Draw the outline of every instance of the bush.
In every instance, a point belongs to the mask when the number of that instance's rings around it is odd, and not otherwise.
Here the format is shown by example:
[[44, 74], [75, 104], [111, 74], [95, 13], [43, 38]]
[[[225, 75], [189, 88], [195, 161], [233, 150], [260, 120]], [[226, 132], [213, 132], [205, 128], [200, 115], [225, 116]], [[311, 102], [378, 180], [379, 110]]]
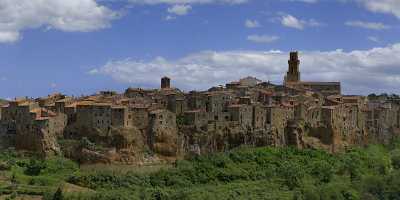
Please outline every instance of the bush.
[[334, 174], [334, 170], [332, 165], [327, 162], [323, 160], [315, 162], [313, 162], [312, 175], [314, 176], [321, 182], [327, 183], [330, 182]]
[[[96, 190], [96, 194], [90, 196], [78, 197], [82, 199], [220, 199], [275, 199], [318, 200], [341, 199], [345, 200], [366, 199], [400, 199], [400, 173], [397, 165], [398, 151], [386, 147], [374, 145], [364, 149], [356, 148], [340, 154], [330, 154], [326, 152], [317, 150], [300, 150], [289, 148], [240, 148], [229, 152], [197, 157], [187, 160], [177, 161], [173, 167], [148, 174], [99, 172], [83, 173], [76, 173], [68, 179], [68, 182]], [[47, 168], [41, 174], [46, 174]]]
[[393, 168], [398, 169], [400, 169], [400, 149], [397, 149], [391, 152], [391, 159]]
[[10, 164], [6, 162], [0, 161], [0, 171], [7, 171], [11, 169], [11, 165]]
[[46, 163], [43, 161], [42, 160], [30, 159], [29, 163], [26, 167], [25, 174], [31, 176], [38, 176], [41, 172], [43, 170], [46, 168]]
[[63, 200], [64, 199], [61, 187], [59, 187], [56, 192], [55, 192], [53, 197], [52, 200]]

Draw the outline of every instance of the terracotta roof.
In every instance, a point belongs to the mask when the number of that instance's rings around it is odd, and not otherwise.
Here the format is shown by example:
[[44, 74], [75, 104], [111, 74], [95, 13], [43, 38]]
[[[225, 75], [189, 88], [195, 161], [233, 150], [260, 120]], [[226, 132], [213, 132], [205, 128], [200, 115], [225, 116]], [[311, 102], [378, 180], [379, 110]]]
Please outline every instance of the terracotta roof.
[[338, 82], [300, 82], [297, 84], [310, 85], [339, 85], [342, 83]]
[[66, 105], [65, 108], [69, 108], [76, 107], [78, 103], [76, 102], [73, 103], [69, 105]]
[[44, 108], [36, 108], [31, 110], [30, 109], [30, 113], [35, 113], [36, 115], [35, 121], [36, 120], [42, 120], [50, 118], [48, 117], [53, 117], [57, 115], [57, 114], [51, 111]]
[[32, 102], [27, 101], [19, 104], [17, 105], [19, 106], [28, 106], [32, 104]]

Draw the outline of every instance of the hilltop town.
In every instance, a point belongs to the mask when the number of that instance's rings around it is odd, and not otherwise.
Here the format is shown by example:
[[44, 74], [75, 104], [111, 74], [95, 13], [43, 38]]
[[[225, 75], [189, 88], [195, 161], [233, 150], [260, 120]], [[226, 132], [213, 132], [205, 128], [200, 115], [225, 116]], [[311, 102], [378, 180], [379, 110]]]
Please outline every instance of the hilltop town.
[[394, 95], [382, 95], [358, 96], [342, 95], [340, 82], [320, 82], [302, 81], [300, 71], [300, 61], [298, 52], [291, 52], [288, 61], [288, 70], [281, 86], [259, 80], [254, 77], [247, 77], [235, 82], [228, 83], [224, 86], [213, 87], [206, 91], [192, 91], [187, 93], [171, 86], [172, 80], [168, 77], [162, 77], [160, 89], [129, 88], [122, 94], [112, 91], [102, 91], [97, 94], [78, 98], [59, 94], [55, 94], [36, 99], [24, 98], [2, 103], [0, 119], [0, 148], [10, 148], [37, 153], [44, 156], [56, 154], [62, 154], [83, 163], [142, 163], [177, 159], [192, 155], [198, 155], [227, 150], [244, 145], [251, 146], [293, 146], [299, 148], [309, 148], [324, 149], [330, 152], [338, 152], [351, 146], [375, 143], [386, 143], [400, 133], [400, 98]]

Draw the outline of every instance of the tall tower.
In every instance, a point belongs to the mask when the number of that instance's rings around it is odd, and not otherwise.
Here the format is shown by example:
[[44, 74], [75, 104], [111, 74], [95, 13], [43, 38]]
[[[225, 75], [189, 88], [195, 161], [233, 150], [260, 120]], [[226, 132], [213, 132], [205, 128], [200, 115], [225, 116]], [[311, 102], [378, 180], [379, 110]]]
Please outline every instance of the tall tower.
[[300, 74], [299, 69], [300, 61], [298, 58], [298, 53], [297, 51], [295, 52], [290, 52], [290, 59], [288, 60], [289, 68], [284, 80], [285, 84], [290, 83], [295, 83], [300, 81]]
[[161, 80], [161, 88], [164, 89], [169, 89], [170, 87], [170, 78], [168, 77], [163, 77]]

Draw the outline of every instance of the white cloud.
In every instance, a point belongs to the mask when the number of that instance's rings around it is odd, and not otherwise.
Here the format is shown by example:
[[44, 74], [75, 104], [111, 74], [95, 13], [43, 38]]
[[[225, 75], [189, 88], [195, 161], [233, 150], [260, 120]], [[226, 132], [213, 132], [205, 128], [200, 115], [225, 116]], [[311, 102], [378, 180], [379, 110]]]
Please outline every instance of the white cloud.
[[354, 21], [347, 21], [345, 24], [345, 25], [350, 26], [363, 28], [368, 29], [377, 30], [381, 30], [390, 29], [390, 26], [386, 25], [382, 23], [372, 22]]
[[311, 3], [315, 3], [319, 1], [317, 0], [289, 0], [287, 1], [296, 2]]
[[279, 38], [278, 36], [262, 35], [251, 35], [247, 37], [247, 40], [257, 43], [269, 43], [277, 41]]
[[245, 26], [248, 28], [256, 28], [261, 27], [260, 23], [256, 20], [252, 20], [248, 19], [245, 21]]
[[164, 19], [167, 21], [175, 20], [177, 18], [175, 16], [167, 15]]
[[0, 43], [9, 43], [17, 41], [20, 39], [20, 33], [15, 31], [0, 31]]
[[281, 17], [280, 21], [282, 25], [287, 27], [302, 30], [307, 26], [312, 27], [322, 26], [323, 25], [319, 22], [313, 19], [307, 20], [301, 20], [291, 15], [287, 14], [286, 14]]
[[398, 18], [400, 18], [400, 1], [398, 0], [355, 0], [357, 1], [365, 6], [365, 8], [369, 10], [370, 11], [378, 13], [391, 14], [397, 17]]
[[299, 29], [303, 29], [304, 27], [303, 23], [300, 23], [302, 22], [293, 16], [291, 15], [286, 15], [282, 17], [281, 24], [287, 27]]
[[171, 7], [169, 7], [167, 11], [172, 14], [179, 15], [185, 15], [193, 8], [189, 5], [174, 5]]
[[77, 31], [82, 32], [92, 31], [108, 27], [111, 20], [116, 18], [118, 14], [106, 7], [98, 4], [95, 0], [12, 0], [0, 0], [0, 42], [13, 42], [18, 41], [21, 37], [21, 31], [28, 29], [46, 26], [47, 28], [51, 28], [63, 31], [73, 32]]
[[147, 4], [151, 5], [160, 4], [169, 4], [173, 5], [180, 4], [210, 4], [214, 3], [225, 4], [239, 4], [248, 2], [250, 0], [129, 0], [129, 2], [136, 4]]
[[379, 38], [374, 36], [368, 36], [367, 39], [371, 41], [376, 43], [380, 43], [381, 42]]
[[[169, 60], [160, 57], [147, 62], [128, 59], [124, 60], [109, 62], [103, 66], [91, 71], [91, 74], [100, 74], [110, 76], [116, 80], [134, 85], [153, 87], [158, 87], [159, 78], [165, 75], [172, 77], [175, 86], [185, 89], [205, 89], [211, 86], [222, 84], [235, 80], [248, 75], [255, 76], [263, 80], [270, 80], [276, 83], [282, 83], [283, 77], [287, 69], [288, 52], [272, 51], [227, 51], [221, 52], [205, 51], [186, 56], [175, 60]], [[367, 94], [371, 92], [391, 92], [400, 93], [399, 85], [400, 83], [400, 43], [381, 48], [375, 48], [367, 50], [358, 50], [347, 52], [340, 50], [320, 52], [322, 51], [300, 52], [302, 80], [319, 81], [342, 81], [343, 85], [343, 89], [345, 93]]]

